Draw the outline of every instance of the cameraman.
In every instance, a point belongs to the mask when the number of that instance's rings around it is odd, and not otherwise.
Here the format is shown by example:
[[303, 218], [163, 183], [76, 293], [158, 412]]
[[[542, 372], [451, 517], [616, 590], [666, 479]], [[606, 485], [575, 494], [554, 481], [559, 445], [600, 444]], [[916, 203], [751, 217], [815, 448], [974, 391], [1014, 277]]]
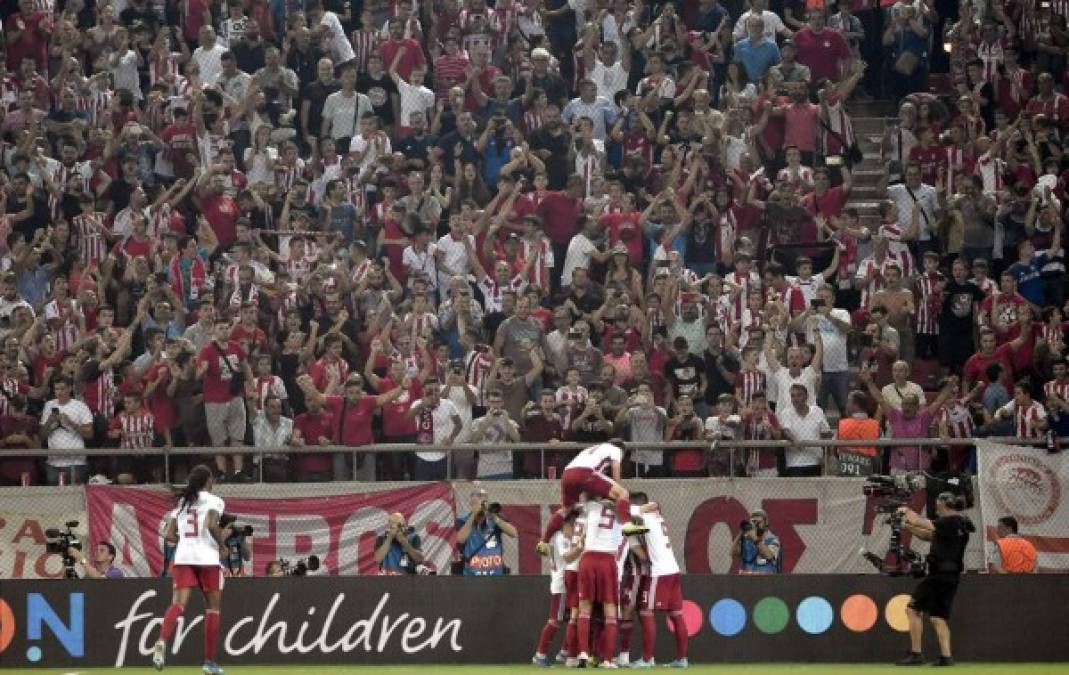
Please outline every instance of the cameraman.
[[743, 521], [740, 530], [733, 543], [732, 557], [741, 558], [739, 574], [777, 574], [781, 572], [781, 547], [779, 538], [768, 530], [768, 517], [765, 511], [758, 509], [751, 513], [749, 521]]
[[101, 542], [96, 546], [94, 559], [90, 562], [87, 558], [83, 556], [81, 550], [72, 546], [68, 548], [68, 555], [74, 558], [76, 565], [82, 565], [84, 572], [82, 578], [101, 579], [120, 579], [125, 577], [124, 571], [114, 565], [117, 552], [116, 548], [109, 542]]
[[925, 662], [922, 654], [923, 616], [928, 615], [936, 633], [940, 650], [940, 659], [933, 665], [948, 666], [953, 664], [951, 653], [951, 635], [948, 622], [952, 602], [957, 590], [960, 576], [964, 569], [964, 556], [970, 534], [975, 528], [970, 520], [961, 513], [965, 506], [963, 498], [948, 492], [938, 494], [935, 504], [937, 519], [931, 520], [919, 515], [907, 507], [900, 507], [896, 512], [903, 521], [903, 527], [918, 538], [931, 542], [928, 558], [928, 576], [917, 586], [907, 609], [910, 630], [911, 652], [899, 665], [919, 665]]
[[487, 492], [479, 488], [470, 498], [470, 512], [457, 519], [457, 542], [465, 576], [493, 576], [506, 575], [508, 571], [504, 564], [502, 533], [513, 538], [518, 537], [516, 527], [500, 516], [500, 503], [487, 503]]
[[399, 513], [394, 513], [389, 516], [386, 531], [377, 538], [374, 559], [379, 565], [380, 575], [397, 575], [414, 574], [416, 570], [416, 565], [423, 562], [424, 555], [421, 549], [420, 539], [406, 523], [403, 515]]

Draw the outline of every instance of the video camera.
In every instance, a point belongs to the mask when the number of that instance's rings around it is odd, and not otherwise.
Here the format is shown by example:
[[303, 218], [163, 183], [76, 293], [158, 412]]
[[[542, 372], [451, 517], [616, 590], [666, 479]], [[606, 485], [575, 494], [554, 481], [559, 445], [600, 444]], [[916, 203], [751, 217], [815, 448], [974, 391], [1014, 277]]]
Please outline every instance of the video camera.
[[915, 493], [926, 485], [926, 477], [921, 471], [894, 476], [880, 475], [876, 474], [867, 476], [863, 491], [865, 496], [879, 499], [875, 506], [876, 513], [888, 515], [884, 522], [892, 528], [888, 550], [883, 556], [862, 549], [861, 554], [881, 573], [890, 576], [899, 576], [908, 575], [922, 578], [926, 573], [926, 562], [922, 556], [903, 543], [902, 538], [902, 531], [905, 524], [903, 516], [897, 512], [899, 508], [908, 504]]
[[284, 576], [306, 576], [309, 571], [317, 571], [320, 567], [320, 559], [315, 555], [311, 555], [306, 558], [299, 559], [292, 565], [287, 559], [279, 558], [278, 563]]
[[64, 529], [54, 528], [47, 528], [45, 532], [47, 540], [45, 545], [47, 553], [61, 555], [64, 568], [64, 578], [73, 579], [78, 578], [74, 569], [75, 559], [69, 552], [70, 547], [81, 551], [82, 547], [80, 539], [72, 530], [79, 525], [79, 521], [74, 520], [65, 522]]
[[894, 476], [874, 474], [866, 477], [866, 482], [863, 488], [863, 495], [882, 499], [876, 506], [876, 513], [894, 513], [899, 507], [908, 503], [915, 492], [924, 487], [926, 483], [925, 476], [920, 471]]

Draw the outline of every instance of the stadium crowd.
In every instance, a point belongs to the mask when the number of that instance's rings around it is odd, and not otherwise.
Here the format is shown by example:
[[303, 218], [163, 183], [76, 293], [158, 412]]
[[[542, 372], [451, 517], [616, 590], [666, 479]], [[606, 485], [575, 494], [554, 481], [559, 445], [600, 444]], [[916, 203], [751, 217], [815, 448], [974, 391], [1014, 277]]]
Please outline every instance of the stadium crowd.
[[[17, 0], [0, 6], [0, 232], [0, 482], [13, 484], [159, 481], [162, 460], [138, 451], [151, 446], [256, 446], [258, 466], [239, 455], [214, 457], [220, 480], [438, 479], [447, 475], [443, 450], [357, 458], [348, 453], [286, 453], [291, 447], [399, 442], [448, 445], [453, 476], [486, 478], [543, 476], [539, 453], [510, 453], [509, 442], [694, 440], [693, 450], [633, 450], [629, 464], [639, 477], [820, 474], [824, 453], [805, 442], [837, 435], [860, 443], [837, 458], [839, 472], [971, 467], [968, 448], [897, 448], [883, 455], [863, 442], [881, 436], [1064, 435], [1069, 421], [1063, 233], [1069, 124], [1066, 0], [839, 2], [556, 0]], [[874, 137], [857, 137], [848, 111], [858, 99], [894, 100], [899, 115]], [[882, 153], [871, 212], [850, 201], [865, 149]], [[791, 440], [786, 451], [713, 452], [708, 440]], [[127, 448], [120, 456], [19, 458], [19, 449]], [[555, 469], [568, 462], [564, 452], [545, 455]]]

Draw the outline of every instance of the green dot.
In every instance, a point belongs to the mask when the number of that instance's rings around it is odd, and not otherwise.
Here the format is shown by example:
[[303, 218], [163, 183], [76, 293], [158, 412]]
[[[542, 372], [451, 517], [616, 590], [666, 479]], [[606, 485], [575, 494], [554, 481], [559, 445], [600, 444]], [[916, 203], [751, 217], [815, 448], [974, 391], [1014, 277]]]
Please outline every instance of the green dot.
[[785, 602], [778, 598], [772, 597], [765, 597], [755, 605], [753, 612], [753, 623], [761, 632], [772, 635], [781, 632], [789, 623], [790, 612]]

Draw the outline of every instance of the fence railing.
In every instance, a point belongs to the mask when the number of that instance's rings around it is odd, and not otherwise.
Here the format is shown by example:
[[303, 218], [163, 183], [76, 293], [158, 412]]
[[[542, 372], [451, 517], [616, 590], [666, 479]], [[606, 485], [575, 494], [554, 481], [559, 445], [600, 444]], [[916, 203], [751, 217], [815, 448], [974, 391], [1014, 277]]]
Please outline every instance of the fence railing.
[[[256, 457], [258, 467], [256, 479], [263, 483], [263, 458], [307, 454], [347, 454], [351, 456], [354, 480], [361, 479], [357, 474], [358, 459], [363, 455], [406, 454], [418, 452], [441, 452], [445, 454], [448, 478], [456, 478], [453, 469], [453, 453], [457, 451], [539, 453], [539, 478], [553, 478], [546, 463], [547, 453], [555, 454], [580, 451], [589, 447], [589, 443], [563, 442], [521, 442], [496, 445], [473, 443], [446, 445], [409, 443], [382, 443], [358, 446], [324, 445], [265, 449], [252, 446], [148, 448], [134, 450], [119, 448], [92, 448], [72, 450], [42, 449], [12, 450], [5, 454], [10, 457], [128, 457], [133, 455], [163, 458], [164, 482], [171, 482], [171, 460], [178, 457], [195, 456], [239, 455]], [[749, 441], [744, 440], [636, 442], [625, 442], [629, 450], [704, 450], [710, 453], [723, 453], [729, 456], [729, 466], [735, 466], [737, 454], [758, 449], [821, 448], [823, 474], [828, 475], [829, 460], [839, 448], [871, 447], [875, 448], [973, 446], [976, 439], [929, 438], [883, 438], [868, 440], [816, 439], [794, 442], [783, 440]], [[1015, 437], [986, 437], [991, 442], [1030, 446], [1045, 445], [1044, 439], [1023, 439]]]

